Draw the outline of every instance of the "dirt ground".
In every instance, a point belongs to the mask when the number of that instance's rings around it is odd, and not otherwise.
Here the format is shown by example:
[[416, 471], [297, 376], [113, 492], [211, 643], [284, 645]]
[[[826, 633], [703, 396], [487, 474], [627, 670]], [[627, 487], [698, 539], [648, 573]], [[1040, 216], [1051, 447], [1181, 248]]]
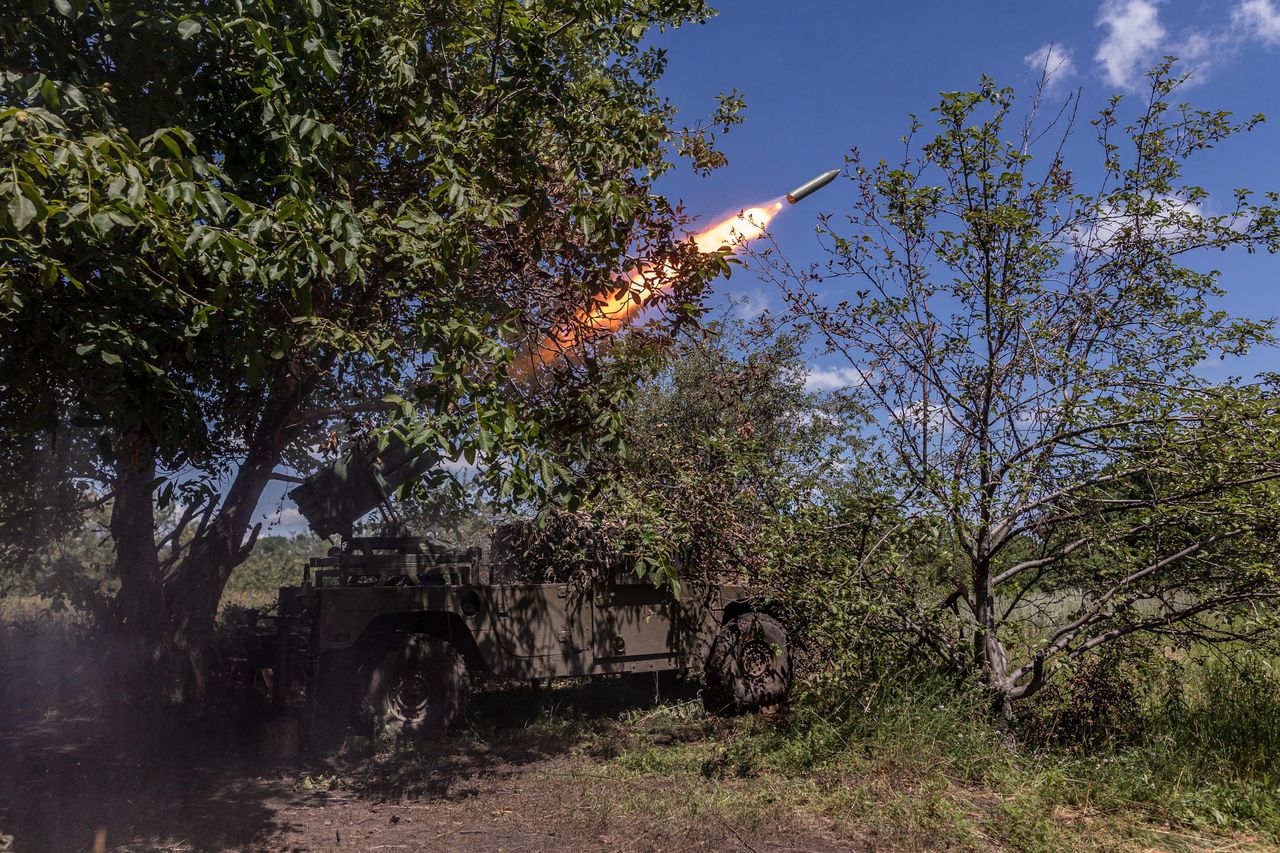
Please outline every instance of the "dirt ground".
[[[10, 703], [0, 722], [0, 851], [153, 850], [279, 850], [302, 851], [429, 850], [451, 851], [614, 850], [863, 850], [877, 847], [802, 813], [771, 805], [743, 820], [728, 821], [716, 811], [691, 816], [687, 804], [726, 782], [649, 778], [621, 772], [613, 761], [626, 738], [645, 728], [645, 717], [672, 707], [632, 684], [612, 680], [538, 691], [523, 685], [494, 685], [476, 695], [470, 728], [443, 742], [372, 756], [269, 762], [255, 722], [211, 714], [197, 719], [158, 712], [95, 709], [64, 695], [64, 709], [33, 715]], [[719, 720], [689, 720], [675, 737], [716, 737]]]
[[1145, 811], [1100, 812], [1087, 802], [1064, 805], [939, 774], [912, 753], [887, 753], [859, 766], [798, 764], [802, 771], [770, 770], [747, 760], [776, 722], [770, 715], [725, 719], [703, 715], [692, 682], [643, 683], [619, 678], [564, 683], [537, 690], [526, 684], [477, 683], [467, 726], [446, 740], [373, 754], [364, 740], [335, 756], [287, 757], [259, 712], [229, 695], [213, 696], [202, 710], [144, 707], [123, 701], [111, 650], [69, 621], [25, 613], [8, 619], [0, 606], [0, 853], [19, 851], [612, 851], [1059, 850], [1273, 850], [1274, 846], [1240, 833], [1195, 832]]

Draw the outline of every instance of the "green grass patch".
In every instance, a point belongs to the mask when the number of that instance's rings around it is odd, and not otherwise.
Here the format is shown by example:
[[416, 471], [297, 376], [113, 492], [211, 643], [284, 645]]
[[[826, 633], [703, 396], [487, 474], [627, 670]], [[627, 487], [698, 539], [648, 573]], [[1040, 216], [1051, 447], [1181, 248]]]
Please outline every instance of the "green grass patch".
[[799, 695], [787, 714], [738, 718], [696, 738], [674, 739], [670, 732], [629, 731], [613, 767], [626, 779], [654, 777], [681, 784], [682, 814], [712, 809], [724, 820], [754, 808], [797, 810], [829, 818], [853, 832], [897, 846], [1050, 851], [1069, 849], [1273, 849], [1280, 840], [1280, 792], [1275, 769], [1280, 743], [1280, 679], [1268, 659], [1242, 654], [1230, 658], [1184, 658], [1141, 686], [1126, 723], [1101, 739], [1092, 728], [1078, 741], [1020, 739], [992, 722], [983, 696], [944, 680], [921, 676], [878, 685], [855, 698], [826, 689]]

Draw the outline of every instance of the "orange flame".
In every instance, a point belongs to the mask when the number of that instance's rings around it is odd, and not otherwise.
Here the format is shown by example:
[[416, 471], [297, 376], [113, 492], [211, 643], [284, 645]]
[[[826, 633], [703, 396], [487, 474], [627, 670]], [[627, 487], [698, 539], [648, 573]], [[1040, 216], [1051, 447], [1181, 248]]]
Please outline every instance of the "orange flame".
[[[592, 329], [613, 333], [627, 325], [654, 296], [670, 288], [674, 282], [675, 271], [667, 265], [658, 268], [648, 265], [619, 277], [622, 284], [615, 294], [598, 297], [592, 309], [580, 311], [573, 321], [543, 341], [529, 357], [518, 361], [511, 372], [522, 374], [537, 365], [543, 364], [581, 343], [580, 329]], [[767, 205], [747, 208], [695, 234], [693, 240], [700, 253], [710, 253], [724, 249], [733, 250], [761, 236], [770, 222], [783, 207], [783, 202], [774, 202]]]

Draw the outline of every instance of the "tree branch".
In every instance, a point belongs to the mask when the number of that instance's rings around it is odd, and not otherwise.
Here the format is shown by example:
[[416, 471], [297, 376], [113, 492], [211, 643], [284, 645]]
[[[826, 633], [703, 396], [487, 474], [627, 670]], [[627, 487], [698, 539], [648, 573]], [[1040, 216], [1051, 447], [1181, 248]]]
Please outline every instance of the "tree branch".
[[391, 403], [381, 401], [357, 403], [331, 407], [306, 410], [297, 412], [291, 421], [286, 425], [286, 429], [292, 429], [310, 423], [331, 418], [356, 414], [394, 411], [398, 407]]

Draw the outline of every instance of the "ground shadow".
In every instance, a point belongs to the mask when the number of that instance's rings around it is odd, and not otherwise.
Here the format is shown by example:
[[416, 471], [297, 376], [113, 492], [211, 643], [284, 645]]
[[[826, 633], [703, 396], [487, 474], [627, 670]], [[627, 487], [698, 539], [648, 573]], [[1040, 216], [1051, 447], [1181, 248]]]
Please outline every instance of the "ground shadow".
[[545, 685], [492, 681], [477, 683], [467, 725], [444, 741], [414, 744], [375, 756], [348, 754], [303, 756], [285, 763], [265, 761], [259, 748], [260, 718], [252, 712], [214, 705], [199, 710], [129, 706], [113, 696], [109, 668], [89, 650], [73, 643], [40, 648], [38, 654], [9, 637], [0, 639], [0, 675], [13, 687], [0, 703], [0, 838], [11, 835], [13, 851], [90, 850], [100, 832], [111, 850], [280, 849], [281, 838], [297, 837], [297, 821], [313, 819], [316, 808], [331, 798], [352, 803], [456, 801], [477, 796], [496, 780], [570, 754], [609, 757], [617, 752], [617, 720], [644, 716], [663, 703], [696, 703], [696, 685], [666, 676], [603, 677]]
[[231, 733], [225, 723], [192, 720], [174, 721], [172, 714], [130, 713], [63, 714], [6, 728], [0, 736], [0, 827], [13, 838], [14, 850], [90, 850], [98, 833], [104, 833], [108, 849], [216, 849], [248, 847], [285, 828], [275, 817], [291, 798], [287, 768], [267, 767], [256, 760], [248, 733]]
[[521, 774], [530, 765], [547, 763], [567, 755], [586, 755], [602, 761], [614, 757], [622, 746], [617, 736], [617, 724], [620, 718], [638, 718], [663, 708], [698, 703], [698, 684], [664, 673], [660, 679], [651, 674], [560, 681], [547, 685], [493, 681], [477, 685], [466, 726], [442, 741], [411, 743], [379, 755], [374, 760], [349, 767], [349, 784], [363, 796], [376, 801], [411, 798], [417, 800], [467, 798], [497, 778]]
[[7, 612], [0, 624], [0, 835], [16, 851], [71, 851], [92, 849], [99, 834], [104, 834], [106, 850], [249, 848], [285, 828], [277, 816], [296, 795], [288, 780], [296, 775], [290, 768], [260, 761], [254, 719], [217, 702], [198, 709], [131, 703], [121, 693], [125, 680], [109, 642], [75, 620], [36, 610], [32, 614]]

